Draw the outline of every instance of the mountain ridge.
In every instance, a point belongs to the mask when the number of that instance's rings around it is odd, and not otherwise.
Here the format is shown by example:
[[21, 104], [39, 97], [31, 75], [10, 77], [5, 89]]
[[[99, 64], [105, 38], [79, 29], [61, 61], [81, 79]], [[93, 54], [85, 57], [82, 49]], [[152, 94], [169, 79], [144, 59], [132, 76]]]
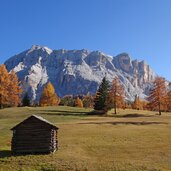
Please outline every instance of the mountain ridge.
[[31, 48], [9, 58], [5, 63], [8, 71], [14, 70], [17, 74], [22, 85], [24, 92], [29, 92], [30, 96], [33, 101], [38, 101], [43, 88], [45, 84], [49, 81], [53, 84], [58, 95], [62, 97], [62, 96], [71, 94], [75, 95], [80, 94], [85, 94], [89, 92], [94, 95], [103, 77], [106, 75], [107, 79], [111, 82], [116, 76], [120, 78], [121, 82], [125, 89], [127, 99], [132, 101], [136, 95], [140, 96], [141, 98], [145, 98], [149, 91], [152, 82], [156, 76], [155, 73], [145, 61], [132, 60], [128, 53], [121, 53], [115, 56], [107, 55], [100, 51], [90, 51], [86, 49], [76, 50], [64, 50], [66, 49], [52, 50], [46, 46], [34, 45]]

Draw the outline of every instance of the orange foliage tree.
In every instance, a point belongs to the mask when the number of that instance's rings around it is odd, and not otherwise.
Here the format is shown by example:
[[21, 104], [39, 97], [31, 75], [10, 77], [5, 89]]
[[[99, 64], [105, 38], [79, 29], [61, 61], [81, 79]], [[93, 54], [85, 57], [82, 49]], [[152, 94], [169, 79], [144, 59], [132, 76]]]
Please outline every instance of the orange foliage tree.
[[117, 111], [116, 109], [120, 107], [123, 107], [124, 105], [124, 90], [122, 85], [121, 84], [119, 79], [117, 78], [115, 78], [112, 83], [108, 96], [106, 102], [106, 106], [107, 110], [111, 109], [113, 105], [114, 109], [114, 112], [116, 115]]
[[8, 72], [5, 65], [3, 63], [0, 67], [0, 104], [1, 108], [6, 106], [17, 106], [20, 102], [21, 88], [19, 84], [18, 78], [14, 71], [13, 71], [10, 73], [8, 73]]
[[147, 101], [140, 99], [136, 94], [134, 102], [132, 104], [132, 109], [141, 110], [145, 110], [147, 107]]
[[83, 104], [81, 99], [78, 97], [75, 99], [75, 106], [78, 107], [83, 108]]
[[7, 70], [4, 64], [0, 66], [0, 101], [1, 109], [3, 106], [7, 106], [8, 104], [8, 85], [10, 80], [9, 79], [9, 75]]
[[86, 93], [88, 94], [84, 96], [82, 102], [83, 102], [83, 106], [87, 108], [90, 108], [88, 107], [92, 108], [94, 104], [94, 98], [89, 94], [91, 93]]
[[20, 96], [22, 92], [22, 90], [20, 86], [19, 85], [19, 81], [17, 76], [13, 70], [10, 74], [9, 72], [9, 79], [10, 81], [8, 87], [8, 100], [11, 106], [16, 106], [21, 102], [20, 100]]
[[142, 104], [139, 97], [138, 97], [136, 94], [135, 99], [132, 105], [132, 108], [135, 109], [139, 110], [142, 109]]
[[150, 94], [148, 98], [148, 101], [149, 99], [151, 109], [155, 110], [157, 109], [159, 113], [160, 116], [161, 114], [161, 110], [165, 102], [166, 94], [166, 86], [165, 79], [162, 77], [156, 77], [156, 78], [153, 83], [153, 87], [150, 92]]
[[55, 92], [55, 90], [53, 86], [49, 81], [46, 86], [45, 86], [40, 98], [40, 106], [55, 106], [59, 104], [60, 100]]
[[171, 91], [169, 91], [168, 93], [167, 91], [166, 100], [166, 105], [167, 111], [171, 111]]

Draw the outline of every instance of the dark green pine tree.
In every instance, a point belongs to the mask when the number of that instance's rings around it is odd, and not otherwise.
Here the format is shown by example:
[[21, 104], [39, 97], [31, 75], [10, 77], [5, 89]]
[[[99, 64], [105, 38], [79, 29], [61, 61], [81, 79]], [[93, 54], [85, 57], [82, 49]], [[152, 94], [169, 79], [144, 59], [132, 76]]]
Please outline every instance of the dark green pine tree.
[[96, 96], [94, 100], [94, 109], [97, 110], [105, 110], [105, 102], [108, 95], [109, 90], [110, 86], [109, 85], [109, 81], [105, 78], [107, 77], [104, 77], [100, 85], [98, 90], [97, 91]]
[[22, 106], [30, 106], [31, 102], [30, 104], [30, 99], [28, 95], [28, 93], [26, 93], [23, 98], [22, 101]]

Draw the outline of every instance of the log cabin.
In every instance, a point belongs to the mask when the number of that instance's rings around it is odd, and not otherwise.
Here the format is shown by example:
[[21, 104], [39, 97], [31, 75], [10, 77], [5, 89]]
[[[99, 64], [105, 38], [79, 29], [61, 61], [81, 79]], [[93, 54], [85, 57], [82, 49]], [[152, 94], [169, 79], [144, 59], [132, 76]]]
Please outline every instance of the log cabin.
[[32, 115], [20, 123], [15, 126], [11, 129], [13, 131], [13, 135], [11, 143], [11, 150], [13, 154], [25, 153], [26, 154], [45, 153], [51, 153], [55, 152], [58, 148], [58, 138], [57, 140], [58, 127], [57, 127], [45, 119], [41, 117], [36, 115]]

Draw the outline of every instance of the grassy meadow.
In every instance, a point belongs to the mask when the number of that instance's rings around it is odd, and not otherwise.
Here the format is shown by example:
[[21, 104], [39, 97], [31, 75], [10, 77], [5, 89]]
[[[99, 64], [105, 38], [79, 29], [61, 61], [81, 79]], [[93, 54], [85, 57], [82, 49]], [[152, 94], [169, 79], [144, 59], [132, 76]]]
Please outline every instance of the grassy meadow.
[[[119, 110], [116, 116], [111, 113], [114, 111], [110, 111], [107, 116], [98, 116], [90, 115], [92, 110], [93, 109], [86, 109], [60, 106], [58, 107], [35, 107], [9, 108], [0, 110], [0, 171], [8, 170], [9, 171], [13, 170], [16, 171], [32, 171], [36, 170], [49, 171], [79, 170], [116, 171], [171, 171], [171, 113], [164, 113], [160, 116], [155, 112], [131, 110], [128, 109], [124, 110]], [[40, 155], [26, 155], [12, 156], [10, 150], [12, 133], [11, 128], [32, 114], [37, 114], [47, 119], [59, 127], [59, 132], [58, 136], [59, 144], [59, 150], [52, 154]]]

